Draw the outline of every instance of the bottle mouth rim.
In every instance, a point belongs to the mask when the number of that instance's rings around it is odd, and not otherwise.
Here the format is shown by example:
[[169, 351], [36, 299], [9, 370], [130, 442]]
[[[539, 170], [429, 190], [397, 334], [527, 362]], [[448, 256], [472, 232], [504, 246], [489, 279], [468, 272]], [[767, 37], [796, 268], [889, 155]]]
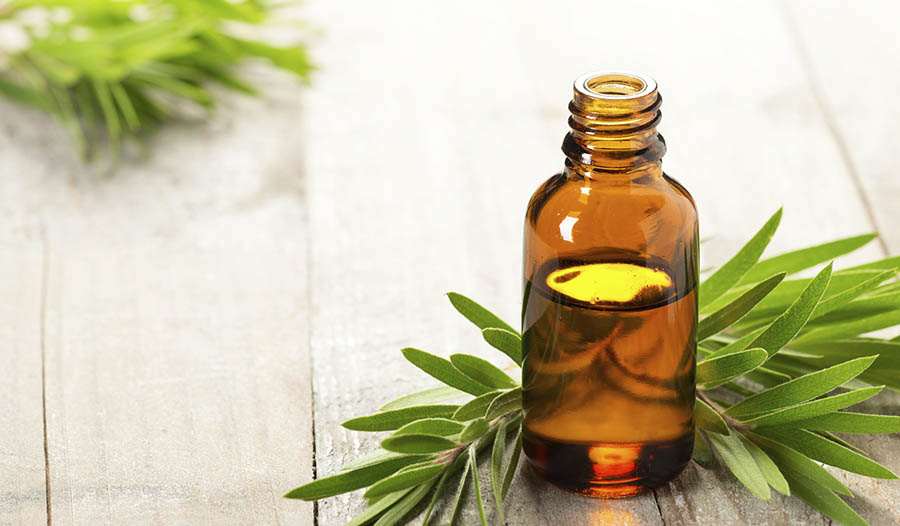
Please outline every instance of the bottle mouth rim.
[[641, 73], [623, 70], [604, 70], [584, 74], [575, 81], [574, 86], [576, 92], [591, 99], [601, 100], [620, 101], [639, 99], [657, 91], [657, 84], [655, 80], [647, 75]]

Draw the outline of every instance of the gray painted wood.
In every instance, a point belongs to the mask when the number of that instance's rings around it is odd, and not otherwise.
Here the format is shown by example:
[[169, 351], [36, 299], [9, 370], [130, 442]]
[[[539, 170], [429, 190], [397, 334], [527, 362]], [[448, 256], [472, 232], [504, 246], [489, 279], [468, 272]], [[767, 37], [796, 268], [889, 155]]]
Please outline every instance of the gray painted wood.
[[15, 471], [0, 470], [4, 496], [0, 504], [0, 521], [44, 522], [44, 465], [40, 378], [40, 252], [25, 251], [45, 233], [49, 267], [45, 316], [47, 429], [52, 523], [60, 524], [312, 524], [313, 504], [283, 500], [281, 494], [312, 477], [312, 411], [308, 337], [307, 253], [303, 186], [299, 87], [294, 80], [259, 72], [256, 79], [269, 87], [266, 99], [229, 96], [211, 121], [178, 123], [154, 139], [152, 157], [128, 159], [112, 179], [78, 167], [67, 137], [57, 132], [55, 122], [5, 104], [0, 154], [6, 173], [0, 182], [0, 211], [9, 219], [0, 230], [5, 254], [23, 254], [4, 259], [5, 338], [2, 353], [4, 390], [10, 373], [16, 376], [12, 416], [3, 411], [2, 429], [15, 429], [11, 452], [6, 430], [0, 444]]
[[0, 481], [0, 523], [23, 526], [45, 523], [47, 519], [46, 510], [41, 360], [41, 311], [43, 284], [43, 257], [41, 244], [34, 243], [15, 247], [3, 246], [0, 251], [3, 270], [0, 274], [0, 338], [0, 416]]

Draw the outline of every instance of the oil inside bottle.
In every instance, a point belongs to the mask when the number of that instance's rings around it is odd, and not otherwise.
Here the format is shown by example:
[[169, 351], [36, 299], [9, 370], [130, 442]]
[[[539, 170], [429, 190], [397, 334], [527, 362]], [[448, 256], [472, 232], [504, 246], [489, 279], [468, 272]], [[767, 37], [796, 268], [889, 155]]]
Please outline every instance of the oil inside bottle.
[[595, 497], [626, 497], [673, 479], [690, 460], [693, 444], [693, 418], [696, 311], [695, 283], [674, 278], [685, 273], [671, 271], [663, 261], [623, 250], [608, 250], [575, 258], [551, 260], [535, 271], [526, 286], [523, 347], [525, 358], [523, 374], [525, 421], [525, 452], [533, 468], [551, 482], [572, 491]]

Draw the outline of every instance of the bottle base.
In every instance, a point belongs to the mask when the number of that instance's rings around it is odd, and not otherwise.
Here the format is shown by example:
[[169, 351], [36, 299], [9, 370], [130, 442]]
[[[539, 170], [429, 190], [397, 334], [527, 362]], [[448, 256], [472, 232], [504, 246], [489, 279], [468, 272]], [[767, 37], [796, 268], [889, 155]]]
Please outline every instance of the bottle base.
[[523, 450], [533, 471], [548, 482], [565, 490], [592, 498], [624, 498], [637, 495], [647, 490], [663, 485], [677, 477], [691, 459], [693, 447], [693, 432], [672, 441], [649, 443], [571, 443], [555, 441], [530, 432], [525, 428]]

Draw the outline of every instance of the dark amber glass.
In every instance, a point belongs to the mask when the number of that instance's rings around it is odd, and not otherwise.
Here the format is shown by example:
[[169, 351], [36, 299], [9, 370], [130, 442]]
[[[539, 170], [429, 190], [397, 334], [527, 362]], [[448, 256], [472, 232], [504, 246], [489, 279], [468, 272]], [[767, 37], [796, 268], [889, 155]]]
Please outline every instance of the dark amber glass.
[[661, 98], [652, 79], [633, 73], [608, 72], [585, 75], [576, 81], [568, 133], [564, 140], [565, 168], [537, 189], [528, 206], [524, 234], [523, 385], [525, 452], [533, 469], [547, 480], [566, 489], [593, 497], [626, 497], [664, 483], [677, 476], [692, 456], [694, 423], [698, 229], [696, 208], [687, 190], [662, 171], [661, 159], [667, 148], [656, 129], [661, 117]]

